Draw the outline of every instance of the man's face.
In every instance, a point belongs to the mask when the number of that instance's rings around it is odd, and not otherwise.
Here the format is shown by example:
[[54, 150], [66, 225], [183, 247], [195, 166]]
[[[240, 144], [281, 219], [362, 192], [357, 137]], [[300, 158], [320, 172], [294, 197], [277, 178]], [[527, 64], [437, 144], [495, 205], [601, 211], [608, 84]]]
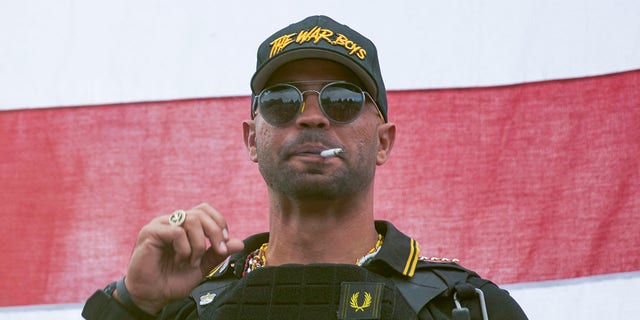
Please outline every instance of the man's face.
[[[261, 117], [259, 108], [253, 126], [254, 137], [246, 133], [252, 129], [245, 125], [245, 137], [249, 137], [248, 145], [251, 159], [258, 163], [260, 172], [271, 189], [294, 198], [335, 199], [342, 197], [349, 197], [372, 186], [376, 165], [380, 163], [380, 126], [390, 126], [382, 123], [375, 106], [368, 97], [361, 113], [353, 122], [345, 124], [337, 124], [330, 121], [321, 111], [317, 93], [310, 92], [304, 95], [305, 108], [292, 122], [285, 126], [272, 126]], [[305, 82], [294, 84], [300, 91], [309, 90], [319, 90], [328, 83], [336, 80], [350, 82], [362, 87], [358, 78], [348, 69], [337, 63], [325, 60], [305, 59], [286, 64], [273, 73], [265, 87], [280, 83]], [[320, 151], [332, 148], [342, 148], [345, 152], [336, 157], [324, 158], [319, 155]]]

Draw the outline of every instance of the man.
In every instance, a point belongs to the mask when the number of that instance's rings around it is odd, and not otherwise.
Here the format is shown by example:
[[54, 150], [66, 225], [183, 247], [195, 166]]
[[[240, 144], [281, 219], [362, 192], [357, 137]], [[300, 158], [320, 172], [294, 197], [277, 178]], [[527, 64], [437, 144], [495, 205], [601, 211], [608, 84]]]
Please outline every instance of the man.
[[379, 68], [375, 46], [359, 33], [324, 16], [314, 16], [291, 25], [271, 36], [259, 47], [257, 69], [251, 81], [253, 96], [250, 119], [243, 122], [244, 141], [250, 160], [256, 162], [268, 188], [270, 225], [268, 233], [256, 235], [242, 241], [230, 236], [224, 217], [208, 204], [156, 218], [141, 230], [125, 278], [93, 294], [82, 313], [88, 319], [440, 319], [525, 319], [524, 313], [508, 294], [486, 280], [452, 262], [430, 261], [420, 257], [418, 244], [388, 222], [374, 220], [373, 195], [375, 168], [387, 162], [395, 140], [395, 125], [388, 122], [386, 92]]

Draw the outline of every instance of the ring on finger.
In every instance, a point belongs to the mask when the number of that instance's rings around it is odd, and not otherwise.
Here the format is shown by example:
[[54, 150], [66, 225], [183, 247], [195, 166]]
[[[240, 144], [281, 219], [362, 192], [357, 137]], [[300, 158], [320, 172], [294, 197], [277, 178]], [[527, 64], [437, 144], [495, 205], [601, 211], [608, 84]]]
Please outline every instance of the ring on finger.
[[186, 213], [185, 211], [180, 209], [173, 212], [169, 217], [169, 224], [173, 226], [181, 226], [184, 222], [186, 219]]

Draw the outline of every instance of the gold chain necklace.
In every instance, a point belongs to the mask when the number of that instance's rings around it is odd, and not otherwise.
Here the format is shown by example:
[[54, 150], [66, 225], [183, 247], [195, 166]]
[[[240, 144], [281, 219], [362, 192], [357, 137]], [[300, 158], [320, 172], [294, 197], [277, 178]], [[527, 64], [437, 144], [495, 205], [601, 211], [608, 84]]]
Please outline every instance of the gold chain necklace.
[[[267, 263], [266, 258], [266, 251], [268, 247], [268, 243], [263, 243], [260, 248], [248, 255], [245, 264], [244, 269], [243, 276], [258, 268], [266, 266]], [[368, 253], [356, 260], [354, 264], [359, 266], [363, 266], [367, 264], [379, 251], [382, 246], [384, 241], [384, 237], [380, 234], [378, 234], [378, 238], [374, 247], [368, 251]]]

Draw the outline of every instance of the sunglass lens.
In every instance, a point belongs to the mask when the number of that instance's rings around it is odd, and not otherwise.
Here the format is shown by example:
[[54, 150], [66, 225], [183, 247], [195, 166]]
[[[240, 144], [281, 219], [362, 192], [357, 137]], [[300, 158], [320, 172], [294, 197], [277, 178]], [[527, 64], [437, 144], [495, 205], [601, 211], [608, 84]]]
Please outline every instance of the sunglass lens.
[[354, 85], [349, 83], [333, 83], [323, 89], [320, 98], [321, 104], [326, 116], [336, 122], [341, 123], [346, 123], [355, 119], [359, 114], [362, 109], [364, 102], [364, 95], [361, 89]]
[[260, 113], [267, 122], [273, 125], [283, 125], [294, 119], [298, 112], [299, 107], [301, 104], [301, 97], [298, 91], [294, 87], [287, 85], [278, 85], [265, 90], [261, 94], [259, 98], [259, 103]]

